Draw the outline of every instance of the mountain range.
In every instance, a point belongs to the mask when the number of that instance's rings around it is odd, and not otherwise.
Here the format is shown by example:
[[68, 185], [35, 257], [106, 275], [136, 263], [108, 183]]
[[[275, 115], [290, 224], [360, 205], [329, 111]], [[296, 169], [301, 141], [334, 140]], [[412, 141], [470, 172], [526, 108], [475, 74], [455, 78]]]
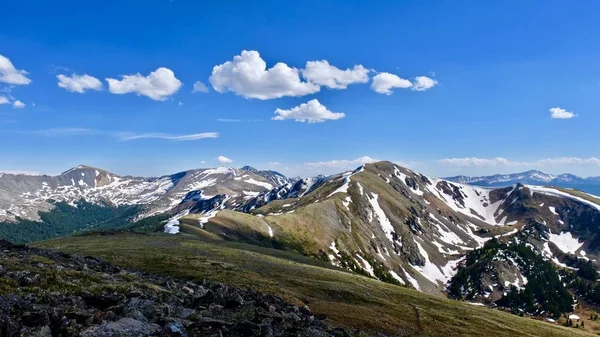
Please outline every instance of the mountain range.
[[521, 173], [507, 174], [499, 174], [488, 176], [484, 176], [472, 177], [463, 175], [444, 178], [447, 180], [460, 183], [480, 186], [495, 187], [508, 186], [519, 183], [537, 185], [548, 185], [561, 187], [578, 189], [593, 194], [600, 195], [600, 177], [589, 177], [585, 178], [567, 173], [556, 175], [550, 174], [535, 170], [532, 170]]
[[[561, 271], [583, 270], [589, 263], [595, 270], [600, 251], [600, 198], [577, 190], [547, 186], [556, 181], [570, 181], [568, 176], [550, 176], [534, 170], [525, 174], [478, 178], [456, 177], [445, 179], [430, 177], [389, 162], [384, 161], [360, 166], [355, 170], [334, 175], [300, 179], [290, 179], [275, 171], [260, 171], [248, 166], [240, 169], [225, 167], [191, 170], [157, 178], [119, 176], [98, 168], [79, 166], [56, 176], [1, 175], [0, 180], [0, 234], [11, 240], [11, 230], [24, 226], [33, 229], [19, 235], [23, 242], [32, 241], [28, 234], [46, 230], [57, 223], [53, 218], [68, 214], [69, 218], [85, 219], [68, 228], [73, 232], [113, 229], [126, 225], [155, 218], [161, 231], [176, 235], [187, 235], [294, 251], [371, 278], [433, 294], [445, 293], [452, 297], [488, 305], [503, 304], [535, 314], [556, 316], [570, 308], [570, 297], [559, 278]], [[524, 299], [509, 299], [509, 294], [523, 294], [528, 291], [527, 295], [541, 302], [545, 295], [547, 304], [535, 306]], [[531, 284], [552, 284], [552, 295], [538, 294]], [[505, 187], [480, 187], [467, 184], [498, 184]], [[90, 216], [91, 209], [102, 216]]]

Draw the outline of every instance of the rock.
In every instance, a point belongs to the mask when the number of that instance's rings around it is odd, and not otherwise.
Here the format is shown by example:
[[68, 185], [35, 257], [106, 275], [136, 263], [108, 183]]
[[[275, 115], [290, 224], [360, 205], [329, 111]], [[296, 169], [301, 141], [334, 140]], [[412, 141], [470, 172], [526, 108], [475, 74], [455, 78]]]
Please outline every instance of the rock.
[[[85, 336], [100, 337], [117, 336], [277, 336], [347, 336], [343, 330], [335, 330], [322, 321], [325, 317], [314, 315], [307, 306], [299, 307], [285, 301], [279, 297], [217, 283], [203, 282], [199, 284], [162, 275], [154, 275], [120, 269], [95, 258], [77, 256], [22, 246], [13, 246], [5, 243], [7, 252], [0, 255], [0, 273], [7, 281], [5, 285], [8, 295], [0, 296], [0, 337], [30, 336], [39, 337], [61, 336], [66, 337]], [[31, 263], [30, 255], [35, 255], [49, 260], [40, 271]], [[41, 284], [49, 279], [69, 285], [48, 291]], [[10, 264], [4, 261], [10, 257]], [[36, 268], [34, 273], [30, 268]]]
[[163, 336], [176, 337], [185, 337], [189, 336], [184, 326], [179, 322], [169, 322], [164, 325], [164, 326], [162, 330], [162, 334]]
[[123, 309], [123, 315], [127, 316], [132, 317], [131, 314], [136, 311], [142, 314], [147, 317], [152, 317], [156, 306], [156, 302], [152, 300], [144, 299], [139, 297], [135, 297], [127, 300], [125, 307]]
[[261, 326], [255, 323], [247, 321], [243, 321], [238, 323], [237, 323], [229, 330], [236, 336], [251, 337], [256, 336], [260, 336], [261, 334]]
[[155, 324], [152, 324], [139, 321], [132, 318], [123, 318], [117, 321], [106, 323], [99, 326], [92, 327], [87, 329], [81, 333], [81, 337], [141, 337], [155, 335], [161, 330], [159, 326]]
[[50, 324], [50, 320], [49, 316], [47, 312], [39, 311], [37, 312], [24, 312], [21, 316], [21, 322], [25, 325], [30, 327], [34, 327], [45, 326]]
[[69, 319], [65, 317], [63, 317], [56, 325], [52, 330], [53, 330], [53, 332], [60, 336], [73, 336], [75, 335], [80, 331], [80, 327], [74, 319]]
[[224, 306], [226, 309], [236, 308], [244, 304], [244, 300], [239, 293], [235, 292], [230, 296], [229, 295], [225, 301]]
[[102, 323], [108, 321], [114, 321], [117, 319], [117, 315], [112, 311], [108, 310], [109, 311], [99, 311], [94, 314], [93, 319], [93, 323], [97, 324]]
[[52, 337], [52, 335], [51, 330], [49, 326], [42, 326], [44, 327], [32, 328], [25, 328], [21, 330], [20, 334], [21, 336], [34, 337]]
[[304, 315], [311, 316], [312, 316], [312, 313], [309, 307], [305, 305], [299, 308], [299, 312]]
[[70, 308], [64, 312], [65, 316], [70, 319], [74, 319], [77, 323], [87, 325], [91, 324], [93, 320], [93, 313], [81, 309], [74, 307], [76, 308]]

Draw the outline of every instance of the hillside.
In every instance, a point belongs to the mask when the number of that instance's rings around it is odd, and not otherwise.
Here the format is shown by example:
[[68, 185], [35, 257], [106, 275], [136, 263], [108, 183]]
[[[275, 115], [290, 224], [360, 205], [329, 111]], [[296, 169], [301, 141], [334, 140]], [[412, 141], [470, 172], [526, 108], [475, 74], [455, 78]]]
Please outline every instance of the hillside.
[[577, 196], [575, 192], [542, 187], [518, 185], [499, 189], [484, 189], [427, 177], [388, 162], [381, 162], [366, 165], [352, 172], [330, 177], [308, 193], [272, 200], [264, 206], [250, 210], [249, 214], [227, 211], [212, 212], [209, 216], [190, 214], [182, 219], [185, 224], [193, 226], [201, 219], [202, 224], [196, 229], [232, 240], [287, 247], [308, 255], [329, 261], [333, 264], [384, 280], [407, 285], [426, 292], [438, 293], [443, 291], [467, 252], [480, 247], [493, 237], [521, 237], [536, 248], [537, 252], [562, 267], [566, 254], [591, 259], [599, 254], [596, 229], [600, 227], [600, 211], [595, 198]]
[[5, 337], [22, 336], [237, 336], [284, 335], [294, 333], [306, 336], [317, 335], [347, 335], [347, 331], [327, 325], [319, 317], [315, 317], [307, 306], [298, 307], [277, 297], [250, 290], [239, 289], [220, 283], [198, 281], [194, 282], [119, 268], [96, 258], [72, 256], [45, 250], [12, 245], [5, 241], [0, 241], [2, 272], [0, 292], [0, 334]]
[[75, 253], [102, 257], [122, 268], [134, 269], [157, 274], [164, 274], [187, 280], [207, 280], [226, 283], [241, 288], [251, 287], [256, 290], [279, 296], [298, 305], [308, 305], [316, 317], [327, 317], [326, 323], [353, 331], [360, 328], [366, 336], [381, 333], [388, 336], [515, 336], [587, 336], [583, 330], [561, 327], [530, 319], [524, 319], [510, 314], [436, 296], [427, 295], [410, 289], [389, 284], [338, 269], [329, 264], [288, 252], [239, 243], [221, 241], [201, 240], [185, 234], [175, 235], [130, 235], [74, 237], [58, 239], [36, 244], [37, 246]]

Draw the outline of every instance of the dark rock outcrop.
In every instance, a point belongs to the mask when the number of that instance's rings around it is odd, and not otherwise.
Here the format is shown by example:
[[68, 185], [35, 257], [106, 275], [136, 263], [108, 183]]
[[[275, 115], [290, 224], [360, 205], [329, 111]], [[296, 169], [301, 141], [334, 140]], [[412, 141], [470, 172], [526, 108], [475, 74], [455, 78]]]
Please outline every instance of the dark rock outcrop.
[[222, 284], [186, 281], [163, 276], [124, 270], [96, 258], [75, 256], [51, 251], [14, 245], [0, 240], [0, 336], [77, 336], [98, 337], [123, 336], [350, 336], [345, 330], [331, 327], [313, 314], [308, 307], [299, 307], [280, 298], [251, 290], [245, 290]]

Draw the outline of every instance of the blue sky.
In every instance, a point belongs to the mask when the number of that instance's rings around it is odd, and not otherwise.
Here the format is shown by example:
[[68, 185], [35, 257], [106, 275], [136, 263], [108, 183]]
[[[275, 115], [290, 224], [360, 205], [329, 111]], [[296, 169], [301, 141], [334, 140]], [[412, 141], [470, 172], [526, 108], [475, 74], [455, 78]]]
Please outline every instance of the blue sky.
[[[600, 42], [599, 2], [527, 1], [480, 2], [476, 1], [302, 1], [216, 2], [181, 1], [103, 1], [102, 5], [90, 3], [4, 0], [0, 18], [0, 171], [58, 173], [78, 164], [94, 165], [120, 174], [159, 175], [196, 167], [252, 165], [294, 175], [340, 172], [377, 158], [399, 162], [430, 175], [509, 173], [534, 168], [553, 173], [569, 172], [585, 176], [600, 175], [600, 113]], [[193, 93], [195, 82], [203, 83], [206, 89]]]

